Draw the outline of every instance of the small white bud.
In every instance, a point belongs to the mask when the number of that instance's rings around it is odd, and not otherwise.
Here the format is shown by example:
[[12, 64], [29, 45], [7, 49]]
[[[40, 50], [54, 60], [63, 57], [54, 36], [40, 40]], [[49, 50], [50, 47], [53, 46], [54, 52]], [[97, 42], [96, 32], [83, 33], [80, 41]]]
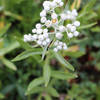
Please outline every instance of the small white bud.
[[78, 33], [80, 32], [76, 31], [72, 34], [76, 37], [80, 34]]
[[45, 17], [46, 15], [46, 11], [44, 9], [40, 14], [41, 17]]
[[50, 9], [50, 7], [48, 6], [44, 6], [44, 9], [47, 11], [51, 10]]
[[80, 26], [80, 22], [79, 21], [75, 21], [73, 24], [75, 25], [73, 26], [79, 27]]
[[42, 17], [41, 19], [41, 23], [45, 23], [47, 19], [45, 18], [47, 17]]
[[48, 33], [45, 33], [43, 34], [44, 38], [48, 38]]
[[43, 32], [43, 33], [47, 33], [48, 31], [48, 29], [44, 29]]
[[72, 15], [74, 16], [78, 16], [77, 10], [75, 9], [72, 10]]
[[47, 27], [51, 27], [52, 24], [50, 20], [47, 20], [45, 24]]
[[47, 43], [50, 43], [50, 39], [48, 37], [46, 40]]
[[73, 34], [72, 33], [68, 33], [68, 37], [71, 38], [73, 37]]
[[32, 29], [32, 33], [36, 33], [38, 31], [36, 29]]
[[39, 35], [38, 38], [40, 40], [44, 40], [44, 39], [43, 35]]
[[56, 38], [58, 39], [62, 39], [63, 35], [62, 33], [56, 33]]
[[61, 18], [62, 20], [66, 20], [67, 16], [67, 15], [63, 13], [62, 15], [61, 13]]
[[62, 3], [61, 1], [59, 5], [62, 7], [64, 5], [63, 1]]
[[76, 27], [74, 26], [71, 27], [71, 32], [75, 32], [76, 31]]
[[47, 46], [47, 42], [45, 41], [43, 41], [42, 44], [43, 45], [45, 46], [46, 44]]
[[51, 18], [53, 19], [57, 19], [57, 14], [56, 13], [52, 13]]
[[39, 29], [43, 26], [39, 23], [37, 25], [36, 23], [36, 28]]
[[58, 52], [58, 49], [56, 48], [53, 49], [54, 52]]
[[63, 49], [62, 48], [62, 46], [58, 45], [57, 48], [59, 50]]
[[39, 45], [43, 44], [42, 43], [42, 41], [38, 40], [37, 43]]
[[40, 34], [44, 31], [42, 29], [37, 29], [37, 34]]
[[65, 31], [65, 27], [62, 25], [60, 26], [59, 27], [59, 31], [64, 32]]
[[38, 37], [38, 36], [39, 35], [35, 34], [32, 36], [35, 41]]

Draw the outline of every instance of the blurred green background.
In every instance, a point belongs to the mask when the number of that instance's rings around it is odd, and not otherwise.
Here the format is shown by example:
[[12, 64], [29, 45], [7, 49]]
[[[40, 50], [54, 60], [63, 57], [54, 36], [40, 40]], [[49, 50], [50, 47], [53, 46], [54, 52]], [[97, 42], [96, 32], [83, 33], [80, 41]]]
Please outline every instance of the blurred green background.
[[[34, 95], [25, 96], [25, 92], [30, 81], [35, 78], [39, 76], [41, 76], [41, 67], [38, 63], [38, 59], [31, 57], [27, 59], [17, 62], [11, 62], [12, 59], [26, 49], [27, 49], [26, 44], [19, 39], [22, 39], [24, 34], [31, 33], [32, 28], [34, 28], [35, 24], [40, 21], [38, 20], [40, 19], [39, 14], [42, 9], [42, 4], [44, 0], [0, 0], [0, 100], [37, 100], [37, 95], [38, 97], [39, 93]], [[77, 55], [74, 56], [76, 57], [69, 57], [66, 53], [65, 59], [69, 60], [70, 61], [72, 65], [74, 65], [76, 70], [78, 74], [78, 78], [71, 80], [67, 81], [69, 82], [64, 81], [54, 80], [54, 86], [59, 93], [61, 95], [57, 98], [52, 96], [52, 100], [100, 100], [100, 1], [98, 0], [77, 0], [78, 2], [78, 11], [81, 13], [83, 9], [87, 14], [82, 13], [85, 15], [79, 20], [83, 23], [80, 24], [89, 24], [92, 22], [97, 22], [97, 24], [90, 28], [90, 27], [81, 31], [81, 36], [80, 34], [79, 40], [75, 41], [75, 45], [71, 49], [77, 50], [78, 47], [82, 51], [86, 53], [77, 59]], [[51, 59], [51, 63], [53, 67], [58, 68], [58, 63], [55, 59]], [[72, 4], [72, 8], [73, 6], [73, 2], [76, 0], [70, 0]], [[67, 0], [62, 0], [66, 3]], [[51, 99], [46, 98], [46, 100], [50, 100]], [[38, 98], [38, 100], [42, 100], [40, 99]], [[86, 10], [84, 9], [87, 8]]]

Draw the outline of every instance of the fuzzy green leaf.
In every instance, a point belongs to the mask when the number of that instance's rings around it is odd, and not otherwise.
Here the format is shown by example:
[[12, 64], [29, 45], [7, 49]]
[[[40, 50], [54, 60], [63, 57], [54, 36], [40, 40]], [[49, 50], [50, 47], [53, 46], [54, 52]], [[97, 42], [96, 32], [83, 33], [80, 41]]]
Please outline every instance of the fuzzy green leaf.
[[54, 53], [55, 56], [58, 61], [68, 69], [74, 71], [74, 67], [68, 62], [58, 53]]
[[17, 70], [16, 66], [10, 61], [5, 58], [0, 59], [2, 60], [2, 61], [6, 66], [7, 67], [15, 71]]
[[31, 82], [30, 83], [29, 85], [26, 93], [28, 94], [30, 92], [36, 87], [44, 83], [44, 78], [42, 77], [35, 79]]
[[27, 50], [23, 52], [13, 59], [12, 61], [19, 61], [27, 58], [31, 56], [43, 54], [42, 53], [40, 49], [29, 49], [31, 50]]
[[72, 79], [77, 77], [77, 75], [72, 73], [66, 72], [56, 71], [52, 71], [51, 76], [55, 78], [63, 80], [67, 80]]

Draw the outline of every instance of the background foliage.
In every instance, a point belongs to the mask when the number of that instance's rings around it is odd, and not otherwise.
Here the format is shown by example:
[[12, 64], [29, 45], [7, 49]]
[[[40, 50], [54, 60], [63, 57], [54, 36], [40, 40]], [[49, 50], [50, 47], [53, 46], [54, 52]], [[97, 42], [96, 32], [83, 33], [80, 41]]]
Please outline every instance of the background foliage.
[[[22, 52], [31, 48], [27, 43], [22, 42], [23, 35], [29, 33], [36, 23], [39, 22], [39, 14], [42, 8], [42, 4], [43, 0], [0, 0], [0, 100], [42, 100], [42, 98], [46, 99], [47, 100], [100, 100], [100, 46], [100, 1], [98, 0], [70, 0], [71, 2], [71, 6], [73, 9], [74, 3], [72, 2], [78, 1], [77, 7], [80, 15], [79, 20], [80, 20], [82, 25], [79, 30], [81, 30], [81, 34], [79, 38], [79, 39], [74, 41], [74, 46], [70, 47], [69, 50], [63, 53], [65, 60], [68, 60], [75, 68], [77, 74], [78, 72], [78, 77], [74, 79], [71, 79], [67, 81], [65, 79], [69, 77], [60, 73], [60, 76], [56, 71], [51, 74], [56, 73], [56, 76], [52, 76], [57, 78], [61, 79], [63, 76], [64, 80], [63, 81], [55, 79], [54, 79], [50, 82], [50, 86], [52, 86], [55, 88], [48, 87], [46, 91], [51, 93], [40, 92], [45, 88], [40, 87], [34, 88], [34, 91], [30, 91], [34, 94], [28, 93], [31, 95], [26, 96], [25, 93], [27, 89], [28, 84], [34, 79], [41, 76], [42, 74], [42, 64], [40, 60], [41, 56], [33, 56], [28, 58], [26, 57], [33, 55], [33, 53], [25, 56], [27, 59], [21, 60], [23, 61], [13, 62], [11, 61], [12, 59]], [[58, 61], [59, 59], [57, 60], [54, 58], [50, 60], [50, 62], [51, 68], [54, 69], [58, 70], [59, 69], [63, 71], [62, 67], [64, 67]], [[64, 0], [65, 4], [68, 1]], [[19, 58], [22, 59], [24, 58]], [[37, 84], [39, 83], [34, 83]]]

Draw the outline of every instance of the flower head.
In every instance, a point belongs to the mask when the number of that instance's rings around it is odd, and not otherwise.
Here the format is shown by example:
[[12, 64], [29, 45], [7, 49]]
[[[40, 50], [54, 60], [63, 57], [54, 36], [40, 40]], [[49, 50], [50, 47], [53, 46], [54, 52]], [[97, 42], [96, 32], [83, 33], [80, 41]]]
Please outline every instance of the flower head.
[[[52, 47], [55, 52], [58, 52], [60, 50], [66, 50], [68, 48], [66, 43], [63, 42], [63, 37], [66, 38], [63, 36], [67, 36], [66, 39], [76, 37], [80, 34], [79, 33], [76, 28], [80, 26], [80, 22], [76, 20], [76, 18], [78, 15], [78, 13], [76, 9], [71, 10], [63, 11], [59, 14], [58, 15], [55, 9], [55, 8], [60, 7], [61, 7], [65, 4], [61, 1], [63, 0], [54, 0], [52, 1], [44, 1], [43, 5], [43, 9], [40, 13], [40, 18], [41, 16], [40, 23], [37, 23], [35, 28], [31, 30], [33, 34], [24, 35], [24, 41], [27, 42], [33, 42], [33, 41], [37, 43], [39, 45], [43, 47], [48, 46], [53, 43]], [[67, 21], [68, 19], [68, 22], [66, 26], [64, 23], [66, 21]]]

